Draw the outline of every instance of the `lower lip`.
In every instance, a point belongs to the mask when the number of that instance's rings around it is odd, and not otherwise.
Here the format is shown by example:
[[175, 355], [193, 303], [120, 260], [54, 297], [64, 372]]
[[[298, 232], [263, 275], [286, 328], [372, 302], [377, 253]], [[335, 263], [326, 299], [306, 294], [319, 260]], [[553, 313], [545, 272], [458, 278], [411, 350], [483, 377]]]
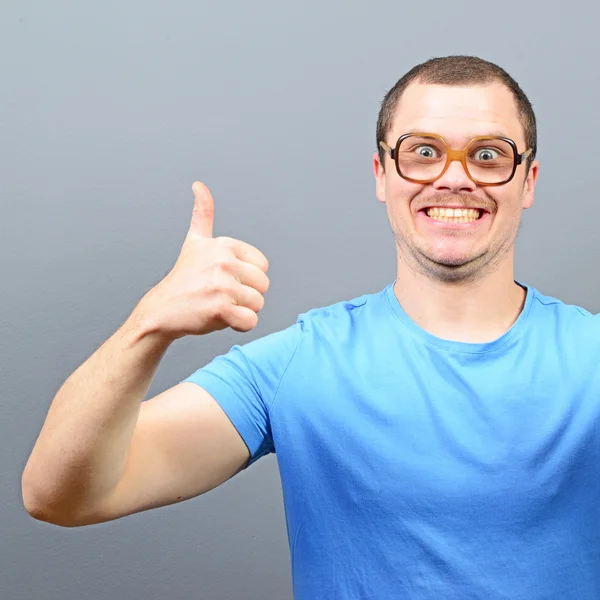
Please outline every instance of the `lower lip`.
[[469, 222], [445, 222], [436, 220], [428, 216], [424, 210], [418, 211], [418, 218], [423, 219], [425, 223], [434, 227], [444, 229], [461, 230], [470, 229], [474, 229], [483, 225], [485, 225], [490, 215], [488, 212], [484, 212], [480, 218]]

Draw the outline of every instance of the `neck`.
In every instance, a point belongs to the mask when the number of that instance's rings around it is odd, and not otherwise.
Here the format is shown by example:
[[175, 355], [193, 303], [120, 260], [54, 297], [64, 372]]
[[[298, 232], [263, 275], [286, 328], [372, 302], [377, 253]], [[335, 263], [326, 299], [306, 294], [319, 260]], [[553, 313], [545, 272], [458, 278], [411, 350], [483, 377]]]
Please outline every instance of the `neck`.
[[485, 343], [495, 340], [508, 331], [520, 314], [524, 304], [526, 293], [522, 287], [515, 283], [512, 260], [507, 260], [497, 268], [474, 281], [450, 283], [429, 278], [424, 274], [409, 268], [405, 262], [398, 260], [398, 279], [393, 289], [402, 308], [413, 321], [432, 335], [448, 340], [471, 343]]

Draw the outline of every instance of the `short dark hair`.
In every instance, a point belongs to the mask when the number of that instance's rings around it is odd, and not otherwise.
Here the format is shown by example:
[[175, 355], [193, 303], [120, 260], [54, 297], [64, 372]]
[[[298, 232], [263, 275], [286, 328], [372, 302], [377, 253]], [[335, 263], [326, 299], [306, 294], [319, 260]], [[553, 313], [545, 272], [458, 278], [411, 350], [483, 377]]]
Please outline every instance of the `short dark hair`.
[[384, 165], [384, 151], [379, 145], [379, 141], [384, 141], [391, 128], [397, 106], [404, 91], [412, 82], [453, 86], [468, 85], [485, 85], [497, 82], [503, 83], [513, 94], [524, 131], [526, 147], [534, 149], [527, 159], [527, 171], [537, 152], [537, 131], [536, 120], [532, 105], [526, 95], [518, 84], [504, 69], [493, 63], [474, 56], [452, 55], [452, 56], [433, 58], [414, 67], [399, 79], [396, 83], [387, 93], [382, 102], [377, 123], [376, 142], [380, 160]]

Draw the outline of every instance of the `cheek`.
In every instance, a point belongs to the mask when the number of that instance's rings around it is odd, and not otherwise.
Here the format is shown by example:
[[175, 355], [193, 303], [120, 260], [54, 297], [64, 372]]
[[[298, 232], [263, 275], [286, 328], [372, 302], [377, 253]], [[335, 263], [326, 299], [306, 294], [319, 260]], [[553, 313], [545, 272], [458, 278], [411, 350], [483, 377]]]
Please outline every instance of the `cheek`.
[[392, 204], [391, 208], [397, 209], [402, 211], [409, 210], [412, 202], [418, 195], [422, 193], [426, 186], [409, 182], [397, 176], [392, 178], [388, 178], [385, 191], [386, 195], [386, 200]]
[[523, 208], [523, 194], [521, 190], [515, 186], [515, 188], [510, 190], [505, 190], [506, 193], [498, 193], [490, 192], [489, 197], [495, 205], [496, 214], [494, 215], [497, 222], [496, 226], [502, 229], [513, 229], [517, 227], [520, 221]]

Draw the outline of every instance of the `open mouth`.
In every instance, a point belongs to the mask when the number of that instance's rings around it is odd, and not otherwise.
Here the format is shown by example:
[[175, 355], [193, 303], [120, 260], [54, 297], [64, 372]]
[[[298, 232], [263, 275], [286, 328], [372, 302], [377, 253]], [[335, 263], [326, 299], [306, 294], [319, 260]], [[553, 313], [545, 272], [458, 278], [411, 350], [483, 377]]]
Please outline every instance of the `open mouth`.
[[466, 209], [460, 208], [427, 207], [421, 210], [426, 215], [433, 220], [441, 222], [452, 223], [472, 223], [479, 220], [488, 212], [483, 209], [473, 208]]

